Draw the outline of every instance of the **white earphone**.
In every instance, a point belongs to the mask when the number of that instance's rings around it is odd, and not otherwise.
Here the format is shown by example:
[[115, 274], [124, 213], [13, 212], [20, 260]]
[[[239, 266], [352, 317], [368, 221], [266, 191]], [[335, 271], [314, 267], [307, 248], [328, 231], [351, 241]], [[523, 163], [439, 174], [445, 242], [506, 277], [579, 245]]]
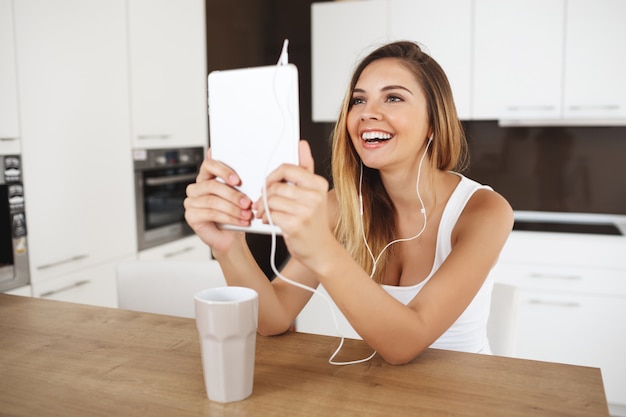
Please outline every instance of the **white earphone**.
[[421, 230], [414, 236], [407, 238], [400, 238], [392, 241], [387, 244], [375, 258], [367, 240], [364, 225], [362, 217], [364, 212], [363, 205], [362, 191], [363, 169], [363, 163], [361, 163], [360, 171], [359, 190], [360, 215], [361, 219], [361, 230], [364, 243], [373, 262], [373, 267], [370, 276], [371, 279], [374, 275], [378, 262], [383, 253], [392, 245], [396, 243], [410, 241], [416, 239], [421, 236], [426, 228], [427, 218], [425, 206], [420, 193], [419, 187], [422, 165], [433, 138], [432, 134], [431, 134], [419, 163], [416, 184], [416, 193], [421, 205], [420, 212], [422, 213], [424, 221]]

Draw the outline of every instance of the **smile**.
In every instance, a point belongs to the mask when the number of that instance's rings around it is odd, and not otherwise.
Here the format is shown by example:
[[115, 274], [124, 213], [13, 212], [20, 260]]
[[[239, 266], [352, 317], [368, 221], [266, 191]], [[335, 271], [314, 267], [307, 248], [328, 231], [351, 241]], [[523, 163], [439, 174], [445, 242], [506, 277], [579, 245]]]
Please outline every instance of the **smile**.
[[385, 132], [379, 131], [370, 131], [366, 132], [363, 132], [361, 136], [362, 140], [363, 140], [367, 143], [375, 143], [382, 142], [390, 140], [390, 139], [394, 136], [390, 134]]

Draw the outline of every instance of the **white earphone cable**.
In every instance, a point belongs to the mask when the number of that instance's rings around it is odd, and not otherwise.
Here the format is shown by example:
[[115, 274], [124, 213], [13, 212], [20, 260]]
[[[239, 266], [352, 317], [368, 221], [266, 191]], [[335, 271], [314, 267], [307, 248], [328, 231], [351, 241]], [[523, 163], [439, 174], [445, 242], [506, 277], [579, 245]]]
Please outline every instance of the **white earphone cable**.
[[426, 146], [426, 148], [420, 160], [418, 170], [416, 184], [416, 193], [421, 206], [420, 212], [423, 214], [423, 225], [420, 231], [414, 236], [407, 238], [399, 238], [388, 243], [380, 252], [377, 257], [374, 257], [373, 253], [367, 241], [364, 224], [362, 218], [364, 211], [363, 205], [362, 190], [363, 168], [363, 164], [361, 163], [360, 173], [359, 192], [361, 223], [362, 237], [373, 263], [373, 267], [370, 276], [372, 278], [376, 270], [378, 262], [383, 253], [392, 245], [396, 243], [410, 241], [416, 239], [423, 234], [426, 228], [427, 220], [427, 216], [424, 203], [419, 190], [419, 184], [420, 182], [422, 165], [433, 137], [431, 136]]
[[[373, 358], [377, 352], [375, 351], [369, 356], [359, 360], [340, 362], [334, 360], [343, 347], [345, 339], [341, 331], [335, 311], [331, 299], [319, 290], [292, 280], [283, 275], [277, 268], [275, 262], [277, 241], [275, 227], [269, 208], [266, 183], [264, 182], [262, 190], [262, 196], [269, 224], [271, 227], [271, 240], [270, 263], [271, 268], [276, 277], [292, 285], [319, 295], [326, 301], [329, 307], [337, 333], [341, 340], [338, 346], [329, 359], [328, 362], [333, 365], [345, 365], [356, 364], [366, 362]], [[424, 217], [424, 221], [422, 229], [414, 236], [409, 238], [401, 238], [388, 243], [375, 258], [367, 241], [364, 225], [362, 220], [363, 212], [362, 186], [363, 172], [363, 165], [361, 162], [361, 167], [359, 189], [360, 211], [362, 235], [364, 243], [373, 261], [373, 267], [369, 278], [372, 278], [376, 270], [377, 264], [380, 258], [386, 249], [393, 244], [398, 242], [409, 241], [418, 238], [424, 231], [426, 227], [426, 213], [423, 201], [419, 191], [419, 186], [422, 164], [427, 152], [429, 146], [432, 140], [432, 135], [420, 160], [417, 177], [416, 186], [417, 195], [421, 205], [421, 212]], [[288, 48], [288, 40], [284, 40], [282, 52], [277, 65], [279, 66], [288, 64], [287, 46]]]
[[[333, 304], [329, 297], [319, 290], [292, 280], [281, 274], [275, 264], [276, 246], [276, 232], [272, 227], [271, 240], [270, 265], [272, 270], [277, 277], [290, 284], [302, 289], [309, 291], [322, 297], [328, 305], [337, 333], [341, 340], [338, 346], [327, 362], [333, 365], [345, 365], [356, 364], [368, 361], [375, 356], [376, 352], [374, 351], [369, 357], [357, 360], [340, 362], [333, 360], [341, 350], [345, 340], [340, 328], [336, 314], [333, 307]], [[268, 205], [266, 187], [264, 183], [262, 195], [267, 214], [269, 224], [274, 227], [274, 225]]]

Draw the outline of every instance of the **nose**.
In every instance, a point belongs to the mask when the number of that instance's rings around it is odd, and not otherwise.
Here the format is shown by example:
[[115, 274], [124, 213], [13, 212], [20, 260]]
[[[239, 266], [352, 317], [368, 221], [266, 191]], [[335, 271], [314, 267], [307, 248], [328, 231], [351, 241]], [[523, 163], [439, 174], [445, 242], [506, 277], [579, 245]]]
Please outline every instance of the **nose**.
[[366, 102], [362, 110], [360, 117], [362, 121], [369, 120], [380, 120], [382, 117], [379, 106], [373, 102]]

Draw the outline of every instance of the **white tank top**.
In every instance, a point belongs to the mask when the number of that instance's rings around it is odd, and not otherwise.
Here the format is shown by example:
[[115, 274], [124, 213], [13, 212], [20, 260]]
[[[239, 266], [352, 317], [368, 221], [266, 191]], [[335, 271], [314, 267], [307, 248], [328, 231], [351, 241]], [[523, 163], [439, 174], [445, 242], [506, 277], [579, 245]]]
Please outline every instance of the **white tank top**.
[[[490, 306], [493, 279], [488, 277], [472, 301], [458, 319], [430, 347], [435, 348], [468, 352], [490, 354], [491, 352], [487, 338], [486, 329]], [[405, 305], [412, 300], [431, 278], [451, 252], [451, 239], [452, 231], [459, 217], [473, 193], [480, 189], [492, 189], [458, 174], [462, 178], [450, 197], [443, 212], [438, 231], [434, 263], [428, 277], [420, 283], [410, 286], [396, 286], [382, 285], [383, 289], [396, 299]], [[305, 332], [321, 334], [335, 334], [334, 329], [338, 329], [341, 335], [352, 338], [361, 338], [338, 308], [323, 286], [319, 284], [317, 291], [322, 293], [327, 300], [317, 297], [315, 293], [296, 320], [296, 330]], [[329, 313], [329, 302], [333, 314]]]
[[[488, 277], [485, 281], [476, 295], [466, 309], [444, 334], [437, 339], [430, 347], [435, 348], [487, 354], [491, 353], [486, 331], [490, 307], [491, 293], [494, 281]], [[451, 239], [452, 231], [471, 196], [479, 189], [491, 189], [461, 175], [457, 174], [462, 178], [450, 197], [444, 209], [438, 230], [435, 256], [433, 266], [428, 277], [418, 284], [410, 286], [397, 286], [381, 285], [385, 290], [396, 299], [404, 304], [410, 302], [419, 292], [431, 278], [451, 252]]]

